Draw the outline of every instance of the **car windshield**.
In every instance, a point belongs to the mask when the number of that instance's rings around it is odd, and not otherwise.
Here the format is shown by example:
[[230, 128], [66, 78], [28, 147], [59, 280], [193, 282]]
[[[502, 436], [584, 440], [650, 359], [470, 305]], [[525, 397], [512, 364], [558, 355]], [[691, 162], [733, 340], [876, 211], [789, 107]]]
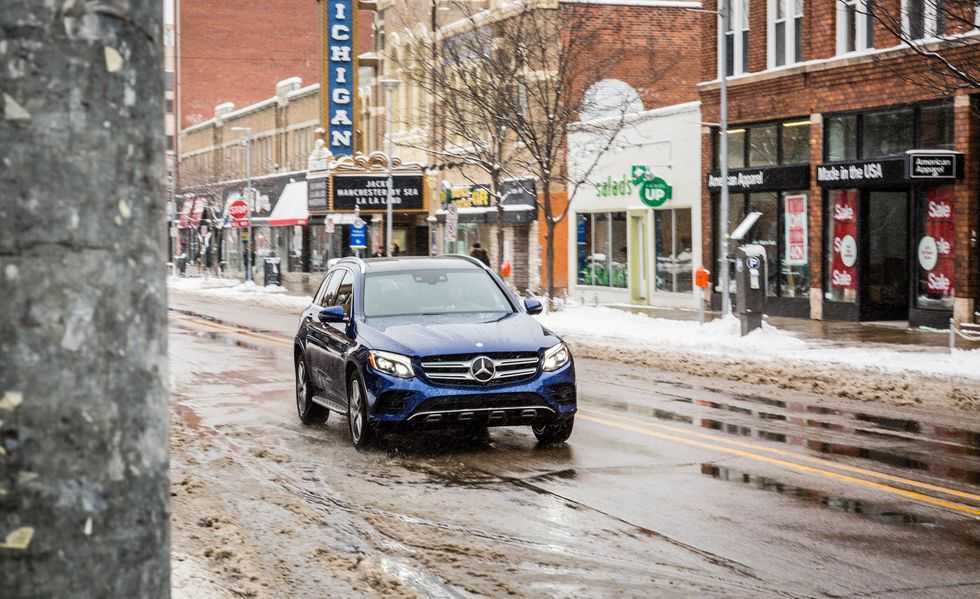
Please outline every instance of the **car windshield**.
[[513, 307], [502, 291], [486, 272], [474, 269], [438, 270], [421, 269], [392, 272], [368, 273], [365, 278], [364, 291], [364, 311], [366, 317], [382, 317], [416, 315], [433, 315], [475, 313], [513, 313]]

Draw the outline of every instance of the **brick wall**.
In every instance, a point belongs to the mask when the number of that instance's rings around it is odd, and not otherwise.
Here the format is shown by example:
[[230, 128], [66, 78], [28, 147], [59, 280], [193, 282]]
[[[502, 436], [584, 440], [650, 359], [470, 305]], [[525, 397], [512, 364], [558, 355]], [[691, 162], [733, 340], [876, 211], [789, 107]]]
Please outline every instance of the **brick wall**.
[[211, 118], [214, 106], [223, 102], [231, 102], [240, 107], [268, 98], [277, 81], [299, 75], [306, 83], [320, 80], [320, 38], [318, 34], [318, 3], [313, 0], [215, 0], [205, 1], [180, 2], [179, 53], [181, 128]]
[[561, 5], [564, 21], [572, 27], [581, 26], [597, 33], [594, 45], [594, 59], [597, 65], [605, 65], [602, 54], [618, 56], [625, 47], [620, 60], [585, 80], [574, 91], [575, 96], [580, 94], [598, 79], [611, 78], [621, 80], [629, 84], [640, 93], [646, 110], [696, 100], [697, 96], [696, 84], [700, 79], [699, 56], [699, 24], [701, 15], [681, 8], [613, 5], [584, 5], [571, 3]]

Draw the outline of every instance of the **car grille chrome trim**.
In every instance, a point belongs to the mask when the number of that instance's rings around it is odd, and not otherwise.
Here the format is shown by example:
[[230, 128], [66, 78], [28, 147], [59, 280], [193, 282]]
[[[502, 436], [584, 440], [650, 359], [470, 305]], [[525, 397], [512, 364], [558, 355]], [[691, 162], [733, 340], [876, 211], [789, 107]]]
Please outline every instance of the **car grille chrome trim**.
[[[473, 385], [490, 384], [506, 380], [508, 382], [525, 377], [529, 378], [537, 374], [540, 364], [540, 357], [536, 355], [529, 355], [516, 357], [494, 358], [480, 354], [466, 360], [452, 359], [448, 360], [428, 359], [421, 362], [422, 369], [425, 376], [435, 382], [452, 382]], [[474, 362], [485, 357], [489, 358], [494, 365], [494, 373], [492, 377], [486, 380], [479, 380], [474, 377], [472, 370]]]
[[550, 407], [545, 405], [527, 405], [525, 406], [503, 407], [477, 408], [443, 410], [437, 410], [417, 412], [411, 415], [407, 420], [409, 421], [417, 417], [436, 414], [445, 414], [471, 412], [484, 412], [526, 410], [534, 409], [535, 410], [545, 410], [553, 414], [557, 412]]

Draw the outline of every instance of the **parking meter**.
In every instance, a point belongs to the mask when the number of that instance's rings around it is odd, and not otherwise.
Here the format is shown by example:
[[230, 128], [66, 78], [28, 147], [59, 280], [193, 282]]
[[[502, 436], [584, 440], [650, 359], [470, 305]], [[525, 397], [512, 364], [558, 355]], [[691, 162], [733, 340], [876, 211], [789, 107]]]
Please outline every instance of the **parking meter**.
[[741, 323], [741, 335], [745, 335], [754, 330], [761, 327], [762, 317], [766, 310], [768, 273], [767, 269], [766, 252], [764, 246], [753, 244], [747, 244], [737, 247], [735, 255], [736, 283], [736, 307], [735, 311]]

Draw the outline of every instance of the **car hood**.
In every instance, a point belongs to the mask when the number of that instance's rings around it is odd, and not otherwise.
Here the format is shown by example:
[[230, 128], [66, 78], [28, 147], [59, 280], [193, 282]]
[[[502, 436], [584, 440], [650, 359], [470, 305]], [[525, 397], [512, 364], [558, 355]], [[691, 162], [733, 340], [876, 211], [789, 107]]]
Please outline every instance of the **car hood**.
[[370, 348], [421, 357], [440, 355], [505, 352], [534, 352], [554, 345], [559, 342], [559, 338], [546, 329], [535, 319], [525, 313], [514, 313], [501, 317], [497, 315], [453, 315], [371, 318], [360, 324], [359, 336]]

